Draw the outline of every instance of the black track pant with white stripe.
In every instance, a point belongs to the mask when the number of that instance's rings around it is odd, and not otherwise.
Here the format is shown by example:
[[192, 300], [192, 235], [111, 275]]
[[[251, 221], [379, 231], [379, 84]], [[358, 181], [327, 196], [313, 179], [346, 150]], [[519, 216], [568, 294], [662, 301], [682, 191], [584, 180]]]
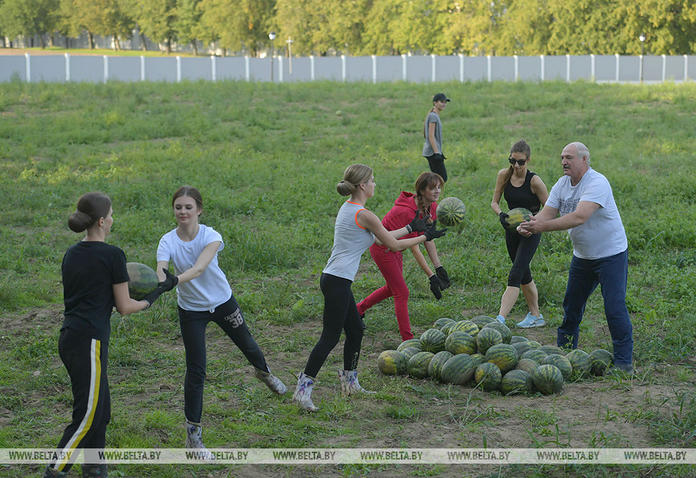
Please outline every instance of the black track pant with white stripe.
[[[83, 336], [67, 328], [62, 330], [59, 340], [59, 354], [70, 376], [74, 401], [73, 405], [72, 422], [66, 427], [63, 435], [57, 446], [57, 450], [70, 451], [80, 448], [104, 448], [106, 427], [110, 420], [110, 396], [107, 376], [108, 342]], [[67, 461], [59, 461], [52, 466], [59, 471], [67, 472], [73, 465]]]

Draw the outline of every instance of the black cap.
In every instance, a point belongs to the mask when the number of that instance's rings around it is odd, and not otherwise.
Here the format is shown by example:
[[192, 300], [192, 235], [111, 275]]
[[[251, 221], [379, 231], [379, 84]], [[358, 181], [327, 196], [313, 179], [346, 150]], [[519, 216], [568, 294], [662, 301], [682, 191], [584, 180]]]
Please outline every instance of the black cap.
[[443, 93], [436, 93], [433, 98], [433, 102], [440, 101], [450, 102], [450, 99]]

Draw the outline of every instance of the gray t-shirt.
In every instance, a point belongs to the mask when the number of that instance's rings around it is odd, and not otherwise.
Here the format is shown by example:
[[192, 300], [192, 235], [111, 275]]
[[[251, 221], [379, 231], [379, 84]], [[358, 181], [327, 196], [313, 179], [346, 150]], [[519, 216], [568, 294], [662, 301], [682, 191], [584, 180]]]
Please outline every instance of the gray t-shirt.
[[353, 281], [358, 270], [362, 253], [375, 242], [374, 234], [361, 226], [357, 221], [358, 212], [366, 209], [361, 205], [353, 203], [348, 200], [342, 206], [337, 214], [334, 235], [334, 243], [329, 260], [322, 272]]
[[[442, 126], [439, 115], [431, 110], [428, 114], [425, 120], [424, 127], [424, 134], [425, 140], [422, 155], [425, 157], [431, 156], [437, 152], [442, 153]], [[435, 151], [430, 143], [428, 135], [430, 122], [435, 124], [435, 139], [437, 147], [437, 151]]]

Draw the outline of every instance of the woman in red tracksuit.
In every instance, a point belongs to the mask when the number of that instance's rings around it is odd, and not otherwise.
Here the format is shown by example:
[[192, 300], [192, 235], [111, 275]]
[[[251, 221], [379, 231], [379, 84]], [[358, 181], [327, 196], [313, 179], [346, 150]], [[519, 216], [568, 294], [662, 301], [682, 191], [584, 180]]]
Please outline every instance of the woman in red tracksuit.
[[[409, 290], [403, 275], [403, 256], [401, 252], [394, 252], [385, 247], [375, 243], [370, 248], [371, 255], [381, 272], [386, 282], [384, 286], [374, 291], [357, 305], [358, 311], [362, 317], [367, 310], [376, 304], [390, 297], [394, 296], [394, 306], [400, 334], [404, 341], [414, 337], [411, 331], [408, 309]], [[381, 222], [387, 230], [396, 230], [410, 223], [417, 216], [436, 222], [437, 203], [444, 181], [440, 175], [432, 172], [424, 172], [418, 177], [415, 185], [416, 193], [402, 192], [391, 209]], [[429, 278], [430, 288], [437, 300], [441, 298], [441, 291], [449, 287], [450, 281], [447, 272], [441, 264], [434, 241], [426, 241], [424, 244], [435, 270], [431, 270], [418, 246], [411, 247], [411, 251], [420, 267]], [[422, 232], [413, 232], [402, 238], [413, 237], [422, 234]]]

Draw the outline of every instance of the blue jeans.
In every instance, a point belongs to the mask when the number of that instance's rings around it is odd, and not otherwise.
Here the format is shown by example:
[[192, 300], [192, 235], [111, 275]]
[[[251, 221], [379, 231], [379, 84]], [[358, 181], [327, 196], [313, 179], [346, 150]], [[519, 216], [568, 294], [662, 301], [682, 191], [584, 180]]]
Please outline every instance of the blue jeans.
[[557, 331], [557, 343], [559, 347], [563, 346], [572, 341], [572, 348], [577, 348], [579, 332], [579, 325], [582, 319], [587, 300], [599, 283], [601, 289], [608, 326], [612, 338], [615, 364], [632, 365], [633, 342], [631, 321], [625, 303], [627, 281], [628, 255], [627, 250], [621, 253], [604, 258], [592, 260], [583, 259], [573, 256], [570, 266], [567, 287], [563, 303], [564, 313], [564, 319]]

